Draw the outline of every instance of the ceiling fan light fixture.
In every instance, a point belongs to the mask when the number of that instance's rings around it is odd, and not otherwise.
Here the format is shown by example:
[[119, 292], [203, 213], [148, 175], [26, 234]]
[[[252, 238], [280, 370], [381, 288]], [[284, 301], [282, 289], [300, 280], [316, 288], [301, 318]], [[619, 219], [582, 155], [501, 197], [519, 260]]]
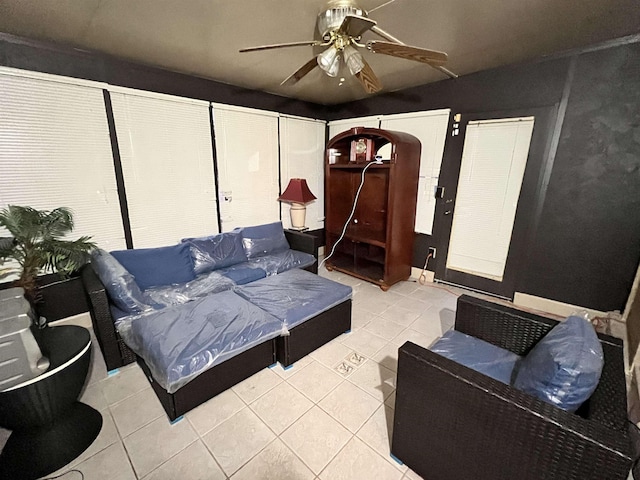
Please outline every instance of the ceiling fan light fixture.
[[323, 52], [317, 56], [317, 61], [318, 65], [327, 75], [332, 77], [336, 77], [338, 73], [340, 64], [340, 57], [339, 50], [335, 46], [331, 46]]
[[344, 49], [344, 56], [345, 62], [351, 74], [355, 75], [361, 71], [364, 67], [364, 61], [362, 56], [355, 48], [348, 44]]

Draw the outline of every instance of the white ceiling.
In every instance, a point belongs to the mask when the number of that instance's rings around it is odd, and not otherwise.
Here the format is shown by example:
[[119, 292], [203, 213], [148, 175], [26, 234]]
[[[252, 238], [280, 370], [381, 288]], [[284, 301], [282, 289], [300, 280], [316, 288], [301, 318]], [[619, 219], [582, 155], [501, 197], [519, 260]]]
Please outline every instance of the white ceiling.
[[[309, 60], [317, 51], [308, 46], [238, 54], [239, 48], [275, 43], [317, 39], [316, 15], [327, 6], [323, 0], [0, 0], [0, 31], [107, 53], [128, 60], [207, 78], [230, 84], [322, 104], [335, 104], [367, 97], [359, 83], [344, 70], [336, 79], [329, 78], [317, 68], [292, 87], [281, 87], [280, 82]], [[448, 68], [460, 75], [530, 59], [635, 33], [640, 30], [640, 4], [635, 0], [397, 0], [369, 14], [379, 26], [407, 44], [447, 52], [449, 56]], [[423, 64], [364, 51], [364, 55], [384, 85], [384, 91], [394, 91], [447, 78], [444, 74]], [[388, 0], [358, 0], [358, 6], [370, 11]], [[337, 84], [342, 75], [348, 78], [341, 87]], [[363, 39], [380, 39], [369, 32]]]

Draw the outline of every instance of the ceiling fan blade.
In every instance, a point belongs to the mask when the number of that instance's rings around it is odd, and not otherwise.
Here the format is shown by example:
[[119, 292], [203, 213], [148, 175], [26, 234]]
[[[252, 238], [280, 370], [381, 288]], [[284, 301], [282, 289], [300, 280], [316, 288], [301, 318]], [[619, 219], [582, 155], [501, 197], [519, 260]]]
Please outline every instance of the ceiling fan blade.
[[316, 57], [314, 57], [306, 63], [295, 72], [284, 80], [280, 85], [285, 85], [289, 86], [296, 83], [306, 75], [309, 73], [318, 65]]
[[354, 75], [359, 80], [366, 92], [370, 94], [379, 92], [383, 87], [381, 83], [373, 71], [368, 63], [363, 59], [364, 65], [363, 69], [359, 72]]
[[317, 41], [307, 41], [284, 43], [276, 44], [245, 48], [239, 50], [240, 53], [258, 51], [273, 49], [290, 47], [303, 46], [312, 46], [321, 45], [322, 43], [321, 41]]
[[367, 48], [373, 52], [425, 63], [432, 66], [439, 66], [445, 64], [448, 58], [447, 53], [415, 47], [402, 44], [382, 41], [371, 41], [367, 43]]
[[360, 37], [364, 33], [377, 25], [377, 22], [365, 17], [354, 15], [346, 15], [338, 30], [340, 32], [352, 37]]

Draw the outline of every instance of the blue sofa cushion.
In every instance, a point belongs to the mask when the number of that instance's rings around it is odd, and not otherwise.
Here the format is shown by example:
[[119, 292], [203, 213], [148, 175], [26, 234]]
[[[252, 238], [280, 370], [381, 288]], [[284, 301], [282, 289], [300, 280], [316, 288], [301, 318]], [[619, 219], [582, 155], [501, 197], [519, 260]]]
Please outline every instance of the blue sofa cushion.
[[266, 277], [267, 275], [265, 271], [260, 268], [250, 268], [246, 263], [219, 270], [222, 275], [232, 280], [237, 285], [243, 285]]
[[122, 314], [121, 316], [135, 314], [139, 314], [147, 310], [154, 308], [154, 302], [146, 295], [141, 291], [132, 274], [125, 269], [112, 255], [105, 251], [100, 249], [94, 249], [91, 254], [91, 262], [94, 270], [105, 287], [110, 299]]
[[137, 284], [142, 289], [158, 286], [189, 282], [195, 278], [195, 274], [188, 242], [172, 246], [155, 248], [124, 250], [111, 252], [114, 257], [134, 276]]
[[206, 237], [194, 238], [186, 238], [181, 241], [190, 244], [191, 252], [194, 263], [194, 270], [197, 275], [244, 262], [247, 260], [243, 247], [243, 237], [241, 232], [234, 231]]
[[513, 371], [516, 364], [521, 358], [516, 354], [487, 342], [454, 330], [449, 330], [428, 349], [431, 351], [506, 384], [510, 384]]
[[280, 321], [259, 308], [243, 299], [230, 290], [220, 293], [212, 294], [185, 304], [172, 306], [143, 315], [139, 318], [124, 319], [118, 326], [118, 331], [128, 346], [144, 359], [150, 369], [155, 380], [171, 394], [204, 371], [258, 345], [283, 334], [283, 327]]
[[513, 386], [542, 400], [569, 411], [574, 411], [592, 395], [596, 388], [602, 371], [604, 360], [602, 347], [593, 326], [586, 320], [578, 316], [571, 316], [556, 326], [542, 339], [534, 347], [522, 361], [516, 376]]
[[246, 227], [239, 229], [243, 238], [243, 245], [247, 258], [251, 259], [260, 256], [268, 254], [275, 253], [289, 249], [290, 247], [286, 239], [281, 222], [275, 222], [273, 223], [256, 226]]

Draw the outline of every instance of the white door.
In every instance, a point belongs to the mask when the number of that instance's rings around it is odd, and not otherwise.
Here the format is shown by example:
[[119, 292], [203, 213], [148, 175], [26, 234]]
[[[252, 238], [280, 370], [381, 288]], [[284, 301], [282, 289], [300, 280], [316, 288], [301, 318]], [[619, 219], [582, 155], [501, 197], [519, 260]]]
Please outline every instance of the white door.
[[214, 104], [213, 112], [217, 159], [219, 171], [219, 196], [222, 231], [230, 231], [237, 227], [257, 225], [279, 221], [280, 216], [278, 173], [278, 114], [274, 113]]
[[[325, 133], [326, 122], [322, 121], [285, 116], [280, 116], [280, 149], [281, 191], [285, 190], [291, 178], [304, 178], [311, 192], [318, 198], [306, 206], [306, 214], [305, 225], [311, 230], [324, 229], [324, 167]], [[288, 229], [291, 225], [290, 212], [290, 206], [282, 201], [281, 212], [283, 226]]]
[[519, 196], [527, 160], [534, 123], [534, 117], [521, 117], [468, 122], [465, 138], [451, 233], [446, 264], [446, 268], [501, 282], [503, 278]]
[[432, 233], [436, 203], [435, 194], [435, 189], [438, 184], [440, 170], [444, 149], [450, 112], [449, 109], [383, 116], [380, 128], [388, 130], [408, 133], [419, 139], [421, 143], [421, 153], [415, 228], [415, 232], [431, 235]]

